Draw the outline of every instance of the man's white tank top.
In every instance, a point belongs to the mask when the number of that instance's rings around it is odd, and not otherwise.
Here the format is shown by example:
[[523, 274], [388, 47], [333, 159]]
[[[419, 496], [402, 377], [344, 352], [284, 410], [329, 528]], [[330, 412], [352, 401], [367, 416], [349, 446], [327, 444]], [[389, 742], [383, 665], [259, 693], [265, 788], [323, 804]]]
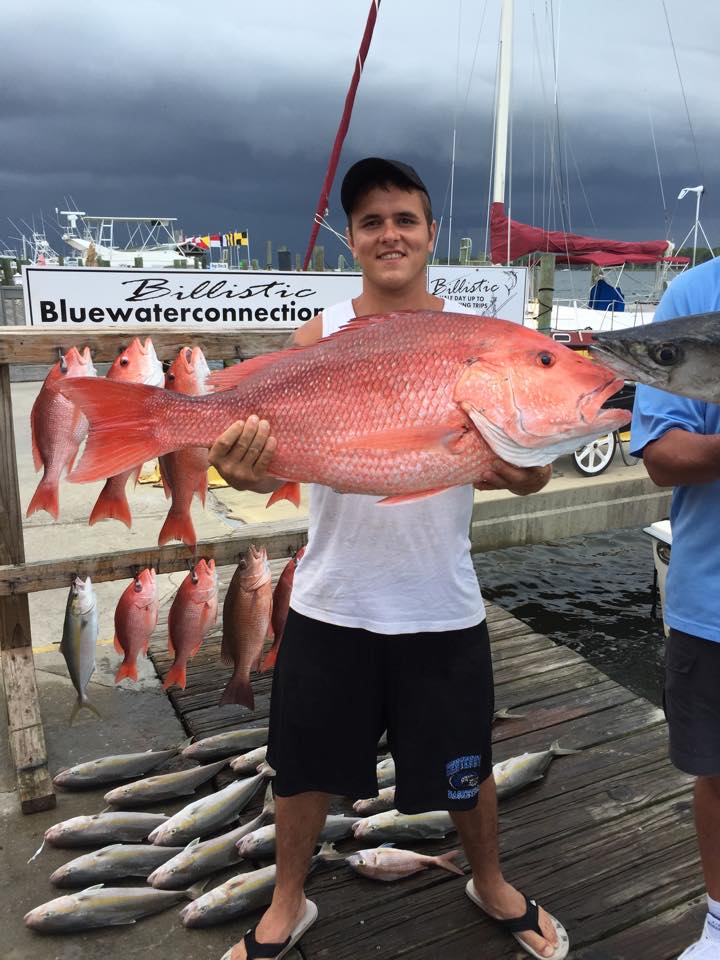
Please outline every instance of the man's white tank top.
[[[473, 486], [464, 485], [421, 500], [393, 505], [378, 505], [379, 497], [356, 494], [339, 494], [328, 487], [314, 484], [310, 486], [308, 547], [295, 572], [291, 605], [300, 614], [325, 622], [387, 634], [450, 630], [470, 627], [484, 621], [485, 609], [470, 554], [469, 530], [473, 504]], [[335, 332], [355, 316], [351, 299], [323, 310], [323, 337]], [[442, 309], [457, 312], [470, 312], [446, 300]]]

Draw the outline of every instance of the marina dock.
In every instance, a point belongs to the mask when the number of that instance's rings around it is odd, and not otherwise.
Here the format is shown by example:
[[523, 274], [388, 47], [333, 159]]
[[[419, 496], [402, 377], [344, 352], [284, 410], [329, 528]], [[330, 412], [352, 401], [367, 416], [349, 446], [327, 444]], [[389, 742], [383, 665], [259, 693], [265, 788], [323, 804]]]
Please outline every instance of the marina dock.
[[[494, 760], [549, 747], [553, 741], [583, 752], [554, 760], [543, 781], [500, 803], [501, 846], [506, 877], [563, 920], [572, 938], [571, 956], [583, 960], [672, 960], [697, 934], [704, 910], [703, 884], [693, 828], [690, 779], [672, 768], [667, 758], [666, 732], [663, 712], [590, 665], [581, 656], [537, 633], [501, 608], [490, 604], [488, 617], [495, 669], [496, 707], [525, 715], [523, 720], [499, 721], [494, 730]], [[512, 939], [481, 914], [463, 894], [463, 880], [435, 869], [389, 885], [359, 878], [343, 865], [322, 866], [309, 879], [308, 894], [320, 907], [320, 920], [303, 939], [296, 960], [363, 960], [371, 958], [426, 960], [507, 960], [521, 956]], [[169, 697], [189, 735], [202, 738], [243, 724], [265, 725], [269, 710], [270, 676], [255, 679], [256, 709], [251, 714], [244, 708], [216, 706], [231, 671], [219, 664], [219, 633], [217, 629], [189, 667], [187, 690], [170, 689]], [[162, 678], [172, 662], [166, 648], [164, 624], [159, 625], [150, 655]], [[443, 841], [417, 843], [414, 848], [434, 855], [457, 847], [456, 835]], [[337, 800], [332, 812], [353, 814], [349, 800]], [[339, 849], [358, 849], [362, 844], [345, 841]], [[226, 588], [230, 570], [222, 570], [222, 589]]]

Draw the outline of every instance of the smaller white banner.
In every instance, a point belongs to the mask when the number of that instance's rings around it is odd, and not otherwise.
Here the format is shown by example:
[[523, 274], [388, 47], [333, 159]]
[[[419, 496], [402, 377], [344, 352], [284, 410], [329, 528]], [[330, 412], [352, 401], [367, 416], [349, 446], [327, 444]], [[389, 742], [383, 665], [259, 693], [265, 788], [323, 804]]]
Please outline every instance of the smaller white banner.
[[428, 290], [434, 295], [458, 302], [480, 315], [493, 316], [523, 324], [527, 300], [527, 267], [482, 266], [474, 267], [432, 265], [428, 269]]

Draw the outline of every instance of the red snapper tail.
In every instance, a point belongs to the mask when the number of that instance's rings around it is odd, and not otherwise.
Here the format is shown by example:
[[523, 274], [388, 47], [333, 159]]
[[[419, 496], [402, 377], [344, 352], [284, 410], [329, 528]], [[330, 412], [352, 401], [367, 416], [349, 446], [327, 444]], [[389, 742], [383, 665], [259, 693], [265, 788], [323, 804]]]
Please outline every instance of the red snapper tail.
[[40, 481], [27, 508], [26, 516], [29, 517], [35, 512], [39, 510], [45, 510], [57, 521], [59, 513], [59, 498], [58, 485], [57, 481], [47, 480], [44, 476]]
[[162, 454], [185, 446], [181, 439], [172, 443], [158, 438], [157, 433], [160, 423], [176, 422], [177, 415], [193, 398], [146, 385], [96, 378], [72, 378], [58, 386], [57, 390], [79, 407], [89, 422], [88, 438], [82, 458], [69, 476], [71, 482], [87, 482], [105, 478], [121, 473]]
[[189, 510], [175, 511], [171, 506], [159, 535], [158, 543], [161, 547], [172, 540], [179, 540], [194, 550], [196, 545], [196, 534]]
[[109, 478], [99, 496], [90, 515], [88, 523], [92, 526], [101, 519], [116, 519], [124, 523], [128, 528], [132, 528], [132, 519], [129, 505], [124, 487], [118, 490], [117, 485], [112, 484], [112, 478]]
[[234, 704], [239, 704], [253, 710], [255, 706], [254, 695], [249, 679], [233, 675], [230, 679], [220, 700], [220, 706]]

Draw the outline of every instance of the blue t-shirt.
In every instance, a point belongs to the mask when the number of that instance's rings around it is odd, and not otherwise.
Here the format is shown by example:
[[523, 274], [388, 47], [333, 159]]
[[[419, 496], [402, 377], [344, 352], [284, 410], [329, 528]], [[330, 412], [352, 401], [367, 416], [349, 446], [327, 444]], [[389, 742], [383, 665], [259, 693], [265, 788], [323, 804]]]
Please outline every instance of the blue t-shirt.
[[[671, 509], [673, 543], [667, 581], [664, 615], [667, 624], [678, 630], [720, 643], [720, 480], [709, 483], [674, 487]], [[681, 397], [648, 386], [637, 386], [631, 431], [631, 445], [635, 455], [640, 455], [647, 444], [674, 428], [705, 435], [720, 433], [720, 405], [705, 403]], [[682, 274], [672, 282], [664, 295], [654, 316], [655, 322], [679, 316], [720, 310], [720, 259], [715, 259]]]

